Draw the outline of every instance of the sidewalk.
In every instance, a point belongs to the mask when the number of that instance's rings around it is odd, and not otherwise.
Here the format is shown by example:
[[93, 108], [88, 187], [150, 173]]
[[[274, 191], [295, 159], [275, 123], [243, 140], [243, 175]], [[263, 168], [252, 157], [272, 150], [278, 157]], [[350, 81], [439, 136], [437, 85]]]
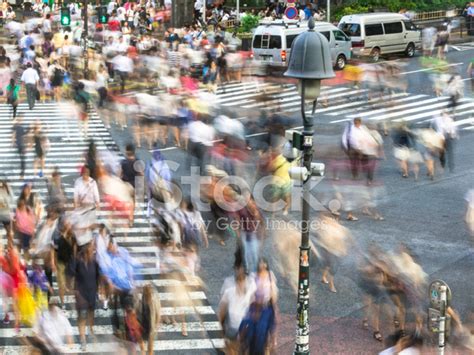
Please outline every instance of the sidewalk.
[[[362, 326], [362, 320], [350, 316], [339, 318], [320, 317], [316, 315], [310, 315], [310, 331], [309, 340], [311, 353], [320, 354], [343, 355], [372, 355], [377, 354], [385, 349], [384, 344], [375, 340], [372, 335], [372, 330], [365, 330]], [[296, 322], [295, 315], [281, 314], [281, 322], [279, 326], [277, 340], [278, 342], [275, 354], [292, 354], [294, 350], [294, 345], [296, 330]], [[422, 350], [422, 355], [433, 355], [437, 354], [437, 347], [426, 340]], [[456, 349], [450, 348], [448, 343], [445, 351], [445, 355], [466, 355], [470, 351], [463, 349]], [[390, 328], [387, 323], [380, 326], [382, 331]], [[381, 333], [385, 338], [389, 333]]]

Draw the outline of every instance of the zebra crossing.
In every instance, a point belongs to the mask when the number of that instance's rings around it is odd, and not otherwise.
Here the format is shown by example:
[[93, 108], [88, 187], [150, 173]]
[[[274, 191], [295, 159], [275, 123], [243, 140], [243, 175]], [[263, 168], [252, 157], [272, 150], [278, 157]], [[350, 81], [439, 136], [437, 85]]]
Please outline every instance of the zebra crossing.
[[[220, 323], [206, 296], [203, 286], [197, 279], [184, 280], [170, 274], [160, 272], [158, 260], [158, 249], [155, 245], [146, 215], [144, 203], [137, 203], [134, 225], [129, 228], [116, 228], [114, 232], [118, 244], [127, 248], [131, 255], [143, 264], [143, 268], [138, 271], [137, 284], [153, 283], [157, 289], [161, 300], [161, 315], [180, 317], [184, 314], [188, 336], [184, 337], [181, 333], [181, 324], [161, 324], [154, 346], [155, 353], [175, 353], [212, 354], [224, 346]], [[29, 111], [26, 104], [19, 104], [18, 111], [22, 116], [23, 125], [28, 126], [39, 120], [50, 141], [50, 148], [46, 157], [46, 177], [57, 167], [61, 173], [66, 195], [72, 201], [74, 181], [78, 176], [89, 141], [81, 133], [71, 103], [37, 103], [33, 111]], [[9, 107], [0, 104], [0, 171], [7, 178], [16, 198], [26, 180], [33, 183], [33, 190], [39, 194], [42, 201], [46, 201], [47, 191], [46, 180], [33, 175], [34, 152], [30, 149], [27, 153], [24, 180], [20, 180], [20, 160], [15, 148], [11, 145], [13, 120]], [[103, 354], [116, 353], [117, 349], [111, 322], [112, 310], [97, 309], [95, 313], [94, 342], [90, 342], [87, 347], [87, 353]], [[22, 327], [19, 333], [14, 329], [13, 322], [7, 325], [0, 323], [0, 354], [26, 354], [30, 352], [22, 341], [22, 337], [33, 334], [30, 328]], [[99, 152], [108, 150], [120, 155], [119, 149], [97, 113], [92, 111], [89, 116], [89, 138], [93, 139]], [[74, 345], [66, 349], [66, 353], [81, 353], [77, 325], [77, 315], [74, 304], [74, 298], [70, 293], [66, 298], [66, 313], [74, 329]], [[186, 300], [176, 307], [176, 294], [172, 292], [175, 287], [187, 291]], [[111, 212], [101, 208], [97, 213], [99, 219], [104, 220], [110, 217]], [[5, 233], [2, 228], [0, 238], [2, 245], [6, 243]], [[52, 287], [57, 289], [55, 282]], [[10, 312], [10, 319], [14, 318]]]
[[[367, 123], [389, 122], [394, 123], [406, 122], [415, 125], [426, 125], [434, 117], [447, 109], [450, 101], [446, 96], [437, 97], [433, 95], [399, 92], [370, 97], [368, 88], [357, 88], [346, 86], [323, 86], [316, 112], [319, 121], [332, 125], [339, 124], [349, 121], [356, 117], [360, 117]], [[296, 86], [267, 83], [250, 82], [230, 84], [224, 88], [219, 88], [216, 100], [220, 106], [231, 109], [238, 108], [239, 112], [257, 110], [264, 110], [291, 113], [300, 112], [300, 98]], [[458, 102], [454, 116], [458, 129], [467, 131], [474, 130], [474, 100], [469, 97], [463, 97]], [[269, 95], [263, 100], [257, 98], [266, 93]], [[311, 114], [311, 109], [308, 104], [307, 114]]]

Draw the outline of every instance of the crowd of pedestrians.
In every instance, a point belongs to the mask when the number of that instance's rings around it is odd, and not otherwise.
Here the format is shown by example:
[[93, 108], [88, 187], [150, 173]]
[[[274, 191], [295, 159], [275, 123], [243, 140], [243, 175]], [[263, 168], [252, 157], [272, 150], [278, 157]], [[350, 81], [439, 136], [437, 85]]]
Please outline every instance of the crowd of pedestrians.
[[[210, 10], [211, 32], [199, 21], [179, 29], [168, 27], [170, 4], [162, 6], [149, 1], [142, 5], [131, 2], [110, 1], [107, 7], [108, 24], [90, 20], [93, 45], [84, 50], [82, 39], [81, 6], [73, 2], [68, 5], [73, 20], [70, 27], [59, 26], [57, 9], [39, 1], [32, 8], [42, 16], [39, 21], [16, 22], [11, 14], [6, 25], [17, 48], [10, 52], [0, 48], [0, 82], [5, 101], [11, 108], [13, 127], [12, 142], [20, 158], [20, 179], [25, 177], [27, 150], [34, 150], [33, 176], [48, 179], [48, 198], [42, 202], [33, 183], [27, 180], [17, 200], [4, 176], [0, 180], [0, 217], [7, 234], [6, 246], [0, 253], [2, 296], [13, 301], [4, 303], [4, 323], [14, 322], [17, 333], [21, 326], [34, 327], [34, 336], [27, 339], [30, 346], [47, 351], [59, 351], [72, 342], [73, 331], [66, 314], [70, 309], [68, 297], [73, 294], [82, 352], [94, 341], [94, 310], [100, 307], [111, 312], [114, 334], [130, 352], [152, 353], [161, 323], [180, 323], [182, 337], [188, 336], [186, 316], [166, 317], [160, 313], [160, 298], [156, 287], [137, 279], [142, 266], [117, 240], [115, 230], [126, 236], [134, 224], [138, 194], [146, 198], [147, 212], [158, 251], [155, 260], [159, 273], [177, 274], [186, 280], [198, 280], [201, 253], [215, 241], [221, 247], [235, 247], [234, 275], [225, 280], [221, 291], [218, 314], [229, 354], [251, 353], [267, 354], [276, 348], [279, 321], [277, 278], [272, 270], [272, 261], [262, 257], [273, 231], [266, 228], [267, 218], [288, 220], [292, 214], [293, 184], [289, 171], [298, 161], [288, 161], [283, 152], [286, 123], [284, 115], [263, 109], [257, 123], [229, 117], [220, 113], [215, 95], [220, 87], [225, 94], [228, 83], [249, 80], [250, 62], [248, 54], [238, 50], [234, 37], [218, 24], [236, 15], [217, 7]], [[442, 169], [455, 170], [455, 144], [458, 137], [454, 117], [462, 89], [457, 72], [438, 73], [446, 83], [434, 85], [437, 94], [450, 96], [450, 106], [435, 116], [428, 128], [415, 129], [408, 124], [393, 125], [388, 119], [375, 126], [361, 116], [351, 117], [338, 143], [338, 153], [325, 158], [331, 173], [331, 202], [328, 213], [319, 217], [324, 228], [312, 232], [311, 240], [317, 259], [322, 284], [333, 294], [338, 292], [337, 268], [356, 243], [339, 217], [354, 223], [359, 212], [382, 222], [384, 218], [376, 206], [384, 188], [376, 170], [384, 157], [384, 142], [392, 135], [394, 157], [400, 165], [401, 177], [420, 179], [420, 164], [425, 164], [428, 178], [435, 179], [438, 159]], [[398, 345], [418, 347], [424, 318], [422, 297], [427, 285], [427, 276], [406, 245], [397, 250], [390, 253], [376, 247], [358, 253], [358, 275], [366, 312], [361, 326], [371, 330], [375, 341], [396, 330]], [[33, 113], [38, 101], [70, 102], [87, 147], [72, 198], [67, 196], [61, 182], [61, 173], [46, 160], [49, 149], [48, 130], [39, 120], [27, 128], [17, 107], [24, 100]], [[399, 78], [400, 67], [395, 64], [348, 66], [344, 75], [357, 88], [368, 87], [368, 101], [385, 100], [388, 108], [395, 97], [406, 94], [408, 84]], [[97, 109], [106, 127], [126, 131], [132, 138], [122, 159], [112, 152], [98, 150], [89, 130], [88, 120], [91, 109]], [[188, 167], [199, 167], [192, 185], [199, 186], [197, 197], [179, 195], [183, 191], [161, 148], [173, 147], [185, 151]], [[278, 241], [280, 259], [274, 268], [284, 268], [283, 275], [295, 274], [298, 263], [288, 251], [297, 249], [299, 231], [285, 229]], [[271, 188], [260, 192], [276, 207], [263, 208], [253, 190], [222, 182], [237, 175], [253, 186], [266, 178]], [[175, 308], [190, 302], [186, 288], [170, 287]], [[280, 5], [271, 2], [261, 16], [271, 19], [282, 15]], [[322, 18], [324, 14], [308, 5], [300, 9], [300, 18]], [[434, 53], [433, 35], [424, 32], [426, 56]], [[447, 34], [439, 32], [438, 57], [444, 58]], [[137, 147], [150, 151], [151, 158], [146, 164], [137, 159]], [[469, 206], [466, 219], [472, 229], [473, 193], [466, 196]], [[415, 323], [408, 339], [407, 315], [413, 314]], [[393, 322], [393, 329], [382, 329], [381, 320], [384, 316]], [[195, 1], [196, 18], [201, 18], [202, 2]], [[202, 213], [197, 201], [209, 204], [208, 214]], [[255, 140], [245, 136], [252, 129], [260, 130]], [[96, 217], [101, 209], [108, 211], [108, 218]], [[130, 93], [130, 88], [140, 88], [139, 93]], [[58, 288], [53, 289], [53, 276]]]

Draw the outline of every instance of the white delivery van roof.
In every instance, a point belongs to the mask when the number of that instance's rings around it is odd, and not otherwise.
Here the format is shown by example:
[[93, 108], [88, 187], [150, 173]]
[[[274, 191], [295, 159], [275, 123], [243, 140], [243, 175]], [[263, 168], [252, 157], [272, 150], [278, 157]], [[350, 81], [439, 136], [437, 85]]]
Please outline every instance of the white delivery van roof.
[[375, 21], [400, 20], [407, 19], [404, 15], [396, 13], [380, 12], [379, 13], [375, 12], [377, 13], [356, 14], [343, 16], [340, 21], [340, 23], [365, 23]]
[[[273, 20], [275, 21], [264, 22], [260, 22], [260, 25], [256, 29], [254, 34], [256, 35], [264, 33], [269, 34], [278, 35], [300, 33], [307, 30], [307, 21], [295, 21]], [[315, 22], [315, 31], [333, 30], [337, 30], [338, 28], [332, 24], [328, 22], [319, 22]]]

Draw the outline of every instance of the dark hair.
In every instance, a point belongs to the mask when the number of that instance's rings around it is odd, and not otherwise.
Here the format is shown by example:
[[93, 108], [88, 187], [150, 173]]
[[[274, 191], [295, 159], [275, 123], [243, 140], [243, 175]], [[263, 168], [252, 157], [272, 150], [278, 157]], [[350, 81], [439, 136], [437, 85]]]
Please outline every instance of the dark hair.
[[125, 149], [127, 153], [129, 153], [134, 154], [135, 152], [135, 145], [132, 143], [128, 143], [130, 144], [127, 144]]
[[11, 78], [10, 81], [11, 90], [13, 90], [15, 85], [15, 79], [13, 78]]
[[28, 67], [26, 68], [31, 68], [32, 66], [32, 65], [29, 61], [26, 66]]

